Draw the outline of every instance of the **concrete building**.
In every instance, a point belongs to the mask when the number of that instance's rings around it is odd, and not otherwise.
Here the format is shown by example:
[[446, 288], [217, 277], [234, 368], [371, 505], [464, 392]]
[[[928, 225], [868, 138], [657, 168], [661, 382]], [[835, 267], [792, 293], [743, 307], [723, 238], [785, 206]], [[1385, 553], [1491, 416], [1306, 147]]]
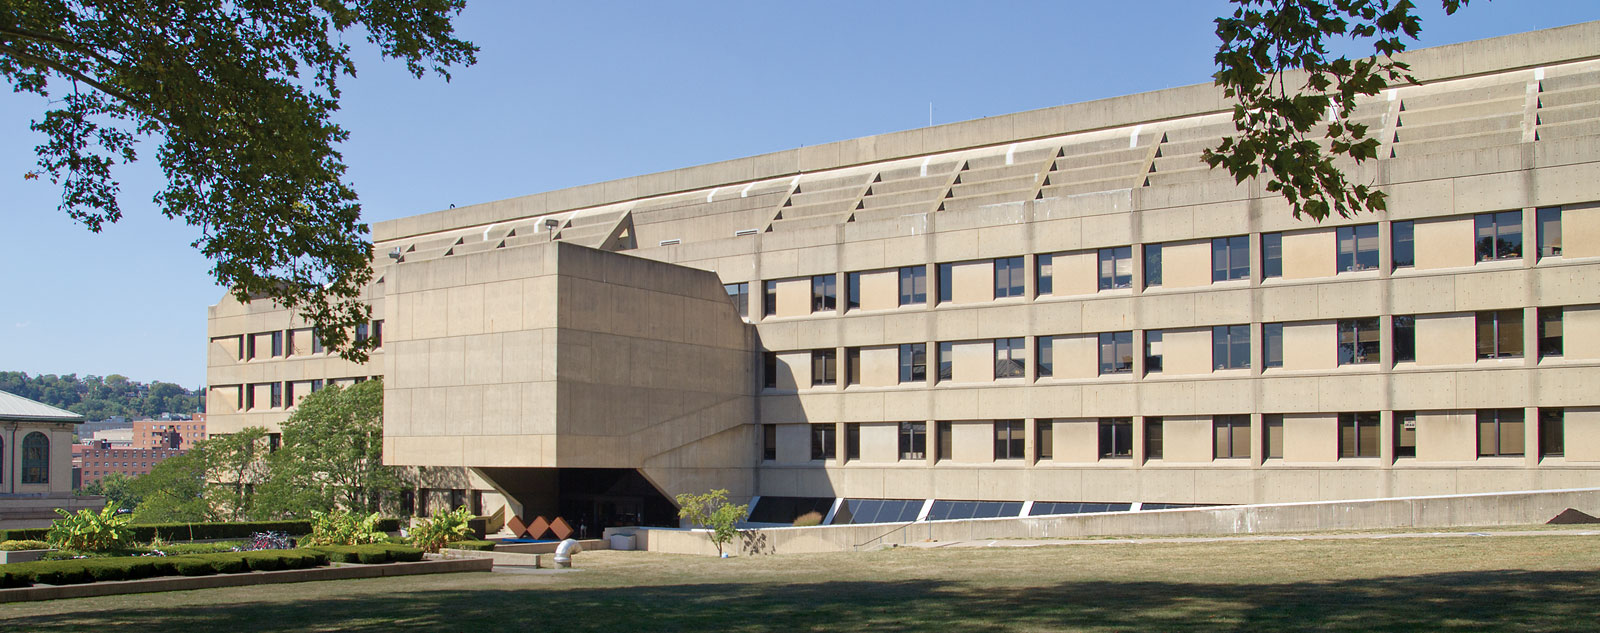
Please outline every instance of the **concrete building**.
[[82, 416], [0, 390], [0, 529], [13, 529], [47, 527], [58, 515], [54, 512], [57, 508], [73, 511], [86, 508], [98, 510], [105, 503], [102, 496], [77, 497], [73, 495], [73, 468], [71, 454], [74, 426], [84, 420]]
[[385, 460], [459, 473], [518, 518], [564, 516], [568, 521], [672, 523], [671, 495], [720, 487], [757, 502], [753, 521], [785, 522], [814, 509], [834, 524], [1166, 507], [1600, 486], [1600, 149], [1600, 22], [1407, 53], [1419, 85], [1398, 86], [1362, 103], [1353, 117], [1381, 141], [1380, 158], [1349, 172], [1389, 194], [1388, 212], [1316, 223], [1291, 218], [1286, 203], [1254, 180], [1240, 184], [1199, 162], [1200, 152], [1232, 132], [1230, 102], [1210, 83], [863, 138], [401, 218], [373, 226], [378, 276], [368, 291], [384, 350], [362, 366], [322, 353], [311, 330], [281, 309], [225, 299], [211, 310], [208, 408], [214, 433], [280, 422], [299, 397], [327, 382], [385, 376]]

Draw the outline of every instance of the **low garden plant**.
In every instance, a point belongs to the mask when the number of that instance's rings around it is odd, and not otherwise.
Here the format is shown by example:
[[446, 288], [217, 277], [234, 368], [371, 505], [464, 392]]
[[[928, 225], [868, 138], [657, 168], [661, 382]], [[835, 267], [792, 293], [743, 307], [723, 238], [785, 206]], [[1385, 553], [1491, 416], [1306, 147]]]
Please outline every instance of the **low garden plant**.
[[175, 575], [192, 576], [310, 568], [327, 565], [330, 561], [327, 553], [311, 549], [292, 549], [267, 551], [210, 553], [179, 556], [134, 556], [41, 561], [0, 565], [0, 588], [29, 586], [35, 584], [64, 585], [106, 581], [129, 580]]
[[343, 509], [336, 509], [330, 512], [313, 512], [310, 535], [303, 540], [306, 545], [356, 545], [383, 542], [388, 536], [381, 527], [383, 520], [379, 514], [359, 515], [351, 513]]
[[37, 540], [7, 540], [0, 543], [0, 551], [21, 551], [47, 549], [51, 547], [49, 543]]
[[451, 542], [468, 540], [472, 533], [469, 523], [473, 516], [467, 507], [461, 507], [453, 510], [436, 509], [431, 517], [422, 519], [413, 526], [410, 532], [411, 544], [427, 552], [437, 552]]
[[45, 536], [50, 545], [63, 549], [90, 551], [107, 551], [127, 548], [133, 544], [132, 531], [127, 527], [132, 516], [117, 513], [117, 508], [107, 504], [98, 514], [85, 509], [72, 514], [58, 507], [54, 510], [63, 517], [55, 521]]

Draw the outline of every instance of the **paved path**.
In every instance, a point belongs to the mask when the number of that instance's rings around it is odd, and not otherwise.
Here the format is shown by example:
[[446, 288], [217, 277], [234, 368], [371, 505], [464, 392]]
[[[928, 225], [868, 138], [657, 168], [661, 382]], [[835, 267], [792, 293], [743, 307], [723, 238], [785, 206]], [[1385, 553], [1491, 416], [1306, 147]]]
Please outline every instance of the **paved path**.
[[1203, 537], [1100, 538], [1094, 539], [1018, 539], [974, 540], [910, 543], [904, 547], [932, 548], [1034, 547], [1078, 545], [1193, 543], [1334, 540], [1417, 538], [1445, 538], [1535, 536], [1600, 536], [1600, 528], [1578, 529], [1546, 530], [1491, 530], [1471, 532], [1332, 533], [1328, 534], [1258, 535]]

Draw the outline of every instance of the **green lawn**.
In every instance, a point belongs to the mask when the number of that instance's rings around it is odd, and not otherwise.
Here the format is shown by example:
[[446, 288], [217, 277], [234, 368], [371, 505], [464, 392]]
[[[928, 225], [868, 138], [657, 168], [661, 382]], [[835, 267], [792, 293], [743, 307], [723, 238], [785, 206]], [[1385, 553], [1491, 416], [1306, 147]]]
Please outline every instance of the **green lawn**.
[[719, 559], [626, 552], [590, 552], [576, 558], [583, 571], [554, 575], [475, 573], [251, 587], [0, 605], [0, 631], [82, 631], [117, 625], [128, 631], [462, 631], [943, 631], [1594, 631], [1600, 627], [1600, 536], [1529, 536], [1518, 537], [1171, 544], [1109, 544], [1060, 547], [929, 550], [902, 549], [865, 553]]

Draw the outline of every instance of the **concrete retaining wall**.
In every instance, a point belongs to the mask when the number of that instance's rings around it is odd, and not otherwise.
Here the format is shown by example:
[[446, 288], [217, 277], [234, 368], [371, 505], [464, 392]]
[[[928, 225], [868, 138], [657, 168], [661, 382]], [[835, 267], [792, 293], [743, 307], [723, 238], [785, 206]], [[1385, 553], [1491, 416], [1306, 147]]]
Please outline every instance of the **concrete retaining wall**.
[[[894, 524], [767, 528], [744, 531], [729, 552], [736, 555], [850, 551], [917, 542], [1017, 538], [1068, 538], [1121, 535], [1220, 535], [1333, 530], [1542, 524], [1568, 508], [1600, 516], [1600, 488], [1240, 506], [1038, 517], [919, 522], [908, 525]], [[704, 530], [644, 528], [636, 530], [636, 548], [656, 552], [712, 555], [716, 553]]]

